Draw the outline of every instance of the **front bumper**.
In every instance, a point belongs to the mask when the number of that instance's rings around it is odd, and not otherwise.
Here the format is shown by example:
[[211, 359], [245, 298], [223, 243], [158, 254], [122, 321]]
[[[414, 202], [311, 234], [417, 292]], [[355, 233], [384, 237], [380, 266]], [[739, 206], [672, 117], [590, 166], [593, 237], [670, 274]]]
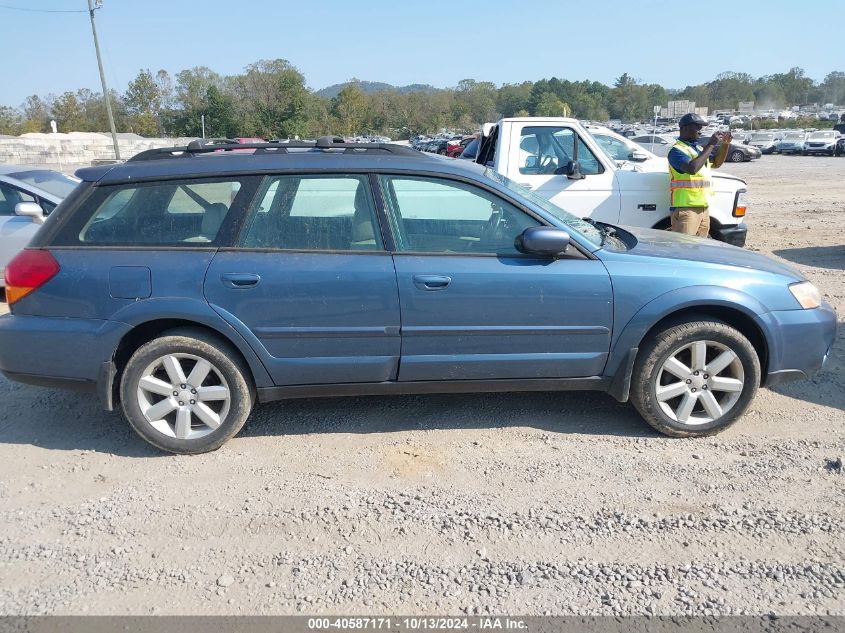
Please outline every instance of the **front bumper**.
[[834, 147], [805, 147], [803, 151], [807, 154], [813, 154], [817, 153], [826, 154], [830, 154], [834, 151]]
[[758, 317], [764, 330], [768, 333], [769, 348], [767, 374], [764, 380], [764, 386], [770, 386], [784, 382], [808, 378], [823, 368], [829, 357], [836, 337], [837, 319], [836, 313], [830, 304], [823, 302], [819, 308], [807, 310], [802, 309], [770, 312]]
[[717, 240], [736, 246], [741, 247], [745, 246], [747, 234], [747, 226], [744, 224], [722, 226], [713, 231], [713, 235]]

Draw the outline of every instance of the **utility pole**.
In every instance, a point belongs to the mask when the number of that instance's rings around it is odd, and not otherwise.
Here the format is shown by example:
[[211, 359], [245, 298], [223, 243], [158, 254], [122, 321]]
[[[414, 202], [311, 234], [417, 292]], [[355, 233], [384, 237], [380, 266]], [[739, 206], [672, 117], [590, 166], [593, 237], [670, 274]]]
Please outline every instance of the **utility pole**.
[[101, 8], [102, 4], [102, 0], [96, 0], [96, 7], [94, 5], [94, 0], [88, 0], [88, 5], [97, 59], [104, 97], [114, 148], [115, 158], [120, 161], [120, 156], [116, 131], [107, 85], [102, 62], [95, 23], [95, 16], [94, 12], [96, 8]]

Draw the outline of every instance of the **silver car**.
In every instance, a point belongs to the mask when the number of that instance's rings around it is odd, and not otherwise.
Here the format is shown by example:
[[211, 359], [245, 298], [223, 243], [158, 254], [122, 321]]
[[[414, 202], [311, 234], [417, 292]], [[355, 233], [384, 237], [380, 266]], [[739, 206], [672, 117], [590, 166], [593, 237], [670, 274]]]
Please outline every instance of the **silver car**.
[[5, 286], [4, 274], [7, 263], [28, 244], [39, 228], [45, 216], [51, 212], [76, 186], [79, 180], [56, 171], [37, 167], [30, 167], [15, 165], [0, 165], [0, 288]]

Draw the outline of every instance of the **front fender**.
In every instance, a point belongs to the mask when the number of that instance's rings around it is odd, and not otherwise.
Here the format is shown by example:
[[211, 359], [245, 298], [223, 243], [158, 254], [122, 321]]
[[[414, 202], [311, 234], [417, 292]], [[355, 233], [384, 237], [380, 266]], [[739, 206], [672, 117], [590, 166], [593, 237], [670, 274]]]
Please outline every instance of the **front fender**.
[[768, 308], [751, 296], [741, 291], [721, 286], [691, 286], [669, 291], [653, 299], [632, 316], [627, 323], [618, 330], [605, 371], [606, 376], [615, 376], [620, 369], [625, 370], [626, 365], [633, 365], [630, 353], [632, 349], [639, 348], [645, 336], [653, 326], [668, 316], [686, 309], [698, 307], [704, 308], [711, 307], [727, 308], [740, 312], [755, 322], [762, 332], [768, 348], [770, 344], [770, 334], [761, 324], [759, 316], [769, 312]]

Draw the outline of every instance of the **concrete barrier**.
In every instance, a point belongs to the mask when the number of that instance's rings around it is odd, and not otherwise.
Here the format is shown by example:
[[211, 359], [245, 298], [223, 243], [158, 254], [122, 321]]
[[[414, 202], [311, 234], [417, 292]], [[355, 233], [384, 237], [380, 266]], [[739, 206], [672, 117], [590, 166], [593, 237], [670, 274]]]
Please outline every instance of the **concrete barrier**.
[[[89, 133], [74, 132], [56, 134], [34, 133], [25, 134], [18, 137], [0, 137], [0, 163], [44, 166], [53, 168], [57, 166], [64, 171], [71, 171], [76, 168], [115, 159], [112, 137], [106, 133]], [[118, 145], [122, 159], [127, 159], [144, 150], [155, 148], [185, 145], [195, 138], [146, 138], [133, 134], [118, 134]]]

